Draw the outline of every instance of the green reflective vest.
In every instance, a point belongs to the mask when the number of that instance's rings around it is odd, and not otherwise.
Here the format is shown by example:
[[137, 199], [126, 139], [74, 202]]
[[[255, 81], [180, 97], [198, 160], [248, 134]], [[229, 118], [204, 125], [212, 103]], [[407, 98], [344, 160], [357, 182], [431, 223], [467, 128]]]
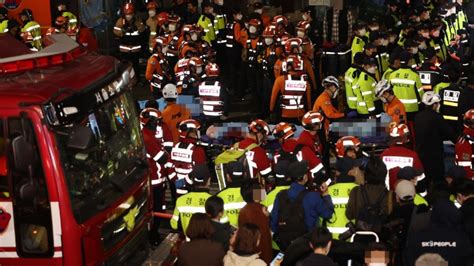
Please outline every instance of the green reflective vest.
[[224, 208], [225, 216], [227, 216], [230, 224], [235, 227], [238, 227], [238, 218], [240, 211], [246, 204], [246, 203], [242, 197], [241, 192], [241, 187], [228, 187], [220, 192], [216, 195], [224, 201]]
[[355, 110], [357, 109], [357, 98], [354, 92], [354, 86], [357, 86], [358, 79], [361, 72], [360, 71], [357, 67], [351, 66], [345, 73], [344, 79], [345, 83], [345, 89], [347, 104], [350, 109]]
[[430, 46], [434, 48], [437, 54], [436, 54], [443, 62], [447, 60], [448, 52], [446, 45], [445, 46], [444, 42], [438, 43], [440, 44], [436, 43], [432, 38], [430, 41]]
[[357, 107], [356, 109], [358, 114], [366, 115], [370, 113], [375, 111], [375, 103], [374, 105], [375, 97], [375, 93], [376, 79], [371, 75], [363, 71], [362, 71], [360, 75], [357, 83], [354, 87], [354, 93], [357, 98]]
[[358, 185], [354, 183], [337, 183], [328, 187], [328, 191], [334, 205], [334, 211], [333, 215], [326, 225], [328, 229], [333, 235], [333, 239], [339, 239], [339, 234], [343, 233], [349, 229], [345, 226], [351, 221], [347, 219], [345, 212], [347, 204], [349, 200], [349, 196], [352, 189]]
[[78, 21], [76, 15], [68, 11], [62, 13], [62, 16], [67, 18], [68, 20], [68, 27], [71, 28], [77, 28]]
[[209, 43], [210, 43], [216, 39], [214, 27], [213, 23], [211, 20], [211, 19], [204, 15], [201, 15], [198, 21], [198, 25], [202, 28], [203, 28], [204, 34], [202, 37], [203, 40]]
[[217, 14], [214, 19], [214, 26], [215, 34], [218, 35], [220, 31], [226, 28], [227, 20], [227, 18], [225, 14]]
[[414, 203], [417, 207], [419, 205], [424, 205], [428, 206], [428, 202], [421, 196], [422, 195], [416, 194], [414, 199]]
[[438, 94], [440, 93], [440, 91], [450, 86], [450, 83], [448, 82], [441, 82], [437, 84], [433, 89], [434, 92]]
[[419, 109], [419, 104], [424, 93], [422, 86], [420, 77], [418, 73], [409, 68], [401, 68], [391, 73], [389, 80], [394, 92], [396, 96], [404, 105], [407, 112], [417, 112]]
[[357, 36], [355, 36], [352, 42], [351, 48], [352, 62], [353, 64], [354, 62], [354, 57], [357, 52], [363, 52], [365, 44], [365, 41], [361, 38]]
[[389, 80], [391, 74], [393, 73], [394, 69], [391, 68], [393, 67], [388, 67], [386, 71], [383, 74], [382, 79]]
[[30, 43], [33, 49], [40, 50], [42, 49], [42, 42], [41, 27], [38, 23], [34, 21], [31, 21], [24, 25], [24, 26], [21, 30], [22, 33], [28, 33], [29, 37], [28, 38], [27, 43]]
[[8, 20], [6, 19], [0, 23], [0, 33], [7, 33], [9, 29], [8, 28]]
[[189, 224], [190, 219], [194, 213], [206, 213], [205, 208], [205, 203], [208, 198], [211, 197], [211, 194], [204, 192], [191, 192], [181, 196], [177, 199], [175, 207], [172, 218], [171, 217], [170, 223], [171, 227], [176, 230], [178, 229], [178, 221], [181, 221], [182, 230], [186, 235], [186, 230]]

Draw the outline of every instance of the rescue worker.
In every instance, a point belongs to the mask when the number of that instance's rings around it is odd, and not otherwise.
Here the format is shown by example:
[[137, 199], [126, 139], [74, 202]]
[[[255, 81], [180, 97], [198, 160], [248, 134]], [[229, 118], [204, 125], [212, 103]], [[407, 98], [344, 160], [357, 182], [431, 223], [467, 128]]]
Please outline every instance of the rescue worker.
[[[407, 125], [403, 124], [398, 124], [391, 127], [389, 131], [389, 148], [385, 149], [381, 154], [380, 157], [385, 164], [387, 168], [386, 186], [392, 190], [395, 188], [395, 184], [397, 180], [397, 176], [396, 172], [390, 170], [397, 167], [402, 168], [406, 166], [412, 167], [423, 173], [424, 168], [418, 155], [419, 154], [410, 148], [412, 144], [410, 131]], [[420, 176], [419, 181], [425, 178], [424, 174]]]
[[243, 46], [244, 45], [243, 36], [245, 29], [245, 25], [243, 21], [243, 17], [242, 13], [240, 9], [234, 9], [232, 12], [232, 16], [233, 20], [228, 22], [226, 27], [227, 31], [226, 39], [227, 57], [229, 66], [229, 70], [231, 74], [230, 79], [229, 88], [232, 93], [239, 99], [243, 97], [242, 93], [243, 87], [242, 79], [244, 78], [244, 72], [242, 58], [241, 58]]
[[259, 146], [250, 150], [246, 155], [247, 164], [249, 168], [250, 178], [253, 179], [258, 179], [262, 184], [267, 177], [272, 171], [271, 162], [268, 158], [265, 150], [261, 146], [266, 142], [267, 136], [271, 133], [270, 129], [268, 125], [264, 120], [256, 119], [250, 123], [248, 127], [249, 133], [243, 140], [238, 143], [238, 148], [243, 150], [252, 144], [256, 144]]
[[56, 17], [54, 27], [51, 27], [47, 30], [46, 35], [50, 35], [60, 33], [66, 33], [67, 27], [67, 18], [62, 16]]
[[9, 21], [8, 16], [8, 11], [4, 6], [0, 7], [0, 33], [7, 33], [8, 31], [8, 25]]
[[354, 136], [343, 136], [337, 140], [335, 146], [336, 155], [338, 158], [349, 157], [347, 158], [357, 159], [361, 158], [364, 153], [361, 149], [361, 142], [359, 138]]
[[[216, 38], [213, 47], [216, 51], [217, 54], [221, 55], [225, 54], [226, 44], [226, 35], [227, 13], [224, 6], [224, 0], [213, 0], [214, 4], [214, 11], [215, 15], [214, 17], [213, 26]], [[227, 59], [223, 56], [219, 56], [216, 63], [222, 68], [223, 73], [227, 73]]]
[[269, 115], [269, 109], [267, 108], [270, 104], [270, 100], [273, 86], [275, 81], [274, 66], [277, 60], [282, 57], [283, 51], [280, 45], [277, 45], [274, 38], [276, 32], [274, 26], [269, 26], [265, 28], [262, 34], [264, 50], [261, 55], [262, 59], [261, 65], [263, 74], [263, 86], [262, 86], [264, 93], [263, 92], [264, 97], [261, 112], [262, 117], [265, 118]]
[[464, 131], [458, 139], [455, 146], [455, 153], [456, 165], [460, 166], [465, 168], [466, 173], [466, 178], [471, 179], [474, 177], [473, 173], [474, 169], [473, 165], [474, 159], [474, 108], [465, 113], [463, 118], [464, 124]]
[[393, 72], [390, 76], [389, 81], [392, 86], [395, 96], [404, 104], [407, 115], [407, 121], [413, 121], [416, 113], [419, 111], [419, 104], [424, 93], [419, 75], [409, 67], [408, 63], [409, 63], [411, 57], [409, 53], [403, 51], [400, 56], [400, 69]]
[[181, 28], [180, 25], [181, 19], [179, 16], [175, 15], [170, 15], [168, 18], [168, 31], [166, 35], [167, 39], [167, 48], [165, 54], [169, 63], [171, 66], [175, 66], [177, 63], [179, 58], [178, 57], [179, 49], [180, 45], [179, 41], [181, 32]]
[[367, 32], [367, 26], [365, 23], [361, 22], [356, 22], [353, 27], [354, 35], [354, 37], [352, 41], [351, 51], [352, 55], [352, 62], [354, 62], [354, 58], [356, 53], [360, 52], [363, 52], [365, 46], [367, 42], [368, 41], [366, 36]]
[[188, 69], [183, 76], [182, 88], [178, 87], [178, 92], [181, 94], [186, 95], [199, 96], [199, 85], [204, 78], [206, 77], [204, 69], [205, 67], [204, 63], [201, 58], [197, 57], [193, 57], [189, 59]]
[[357, 98], [354, 92], [354, 88], [357, 88], [358, 79], [362, 70], [363, 58], [363, 53], [357, 53], [354, 57], [353, 63], [345, 73], [344, 77], [345, 85], [345, 93], [347, 106], [349, 109], [349, 113], [352, 112], [351, 117], [353, 117], [357, 109]]
[[442, 78], [441, 75], [441, 69], [436, 65], [438, 64], [437, 60], [437, 56], [434, 48], [430, 47], [424, 51], [424, 62], [416, 70], [419, 74], [423, 89], [425, 91], [433, 90], [434, 86], [440, 82]]
[[171, 69], [166, 57], [164, 53], [163, 54], [163, 49], [166, 45], [166, 38], [161, 36], [160, 36], [153, 39], [152, 53], [154, 52], [148, 60], [147, 65], [145, 77], [150, 83], [150, 89], [155, 99], [158, 99], [162, 97], [162, 87], [172, 81]]
[[[323, 148], [321, 141], [322, 136], [320, 136], [320, 132], [322, 128], [324, 119], [323, 115], [317, 112], [309, 111], [303, 117], [301, 123], [304, 129], [304, 130], [300, 135], [298, 139], [298, 144], [302, 144], [304, 146], [299, 153], [299, 155], [303, 160], [308, 162], [309, 169], [308, 178], [312, 181], [313, 177], [321, 175], [325, 173], [323, 164], [321, 160], [318, 156], [324, 153]], [[312, 185], [312, 182], [309, 182], [309, 185]]]
[[390, 76], [394, 71], [399, 69], [400, 67], [400, 53], [397, 51], [396, 51], [391, 54], [390, 55], [388, 60], [389, 64], [389, 66], [382, 76], [382, 79], [389, 80]]
[[284, 45], [283, 41], [285, 36], [290, 36], [290, 35], [287, 31], [288, 24], [288, 20], [285, 16], [281, 15], [275, 15], [277, 16], [273, 17], [272, 23], [275, 27], [276, 33], [275, 37], [277, 42], [282, 44], [283, 45]]
[[[163, 121], [163, 117], [161, 111], [160, 113], [161, 117], [159, 118], [157, 122], [156, 131], [155, 137], [160, 141], [167, 152], [170, 153], [173, 146], [174, 146], [172, 133], [168, 125]], [[152, 108], [158, 110], [159, 110], [159, 106], [157, 101], [155, 100], [148, 100], [145, 104], [145, 108]]]
[[71, 38], [76, 39], [75, 37], [78, 35], [79, 31], [79, 23], [76, 15], [69, 11], [66, 4], [62, 1], [58, 4], [57, 8], [60, 16], [66, 17], [68, 22], [67, 27], [67, 33]]
[[241, 188], [245, 180], [244, 171], [242, 163], [236, 162], [232, 162], [227, 166], [228, 172], [227, 177], [226, 187], [217, 194], [224, 202], [224, 216], [227, 216], [229, 221], [230, 225], [236, 228], [238, 227], [238, 219], [240, 210], [246, 205], [246, 203], [241, 194]]
[[321, 113], [324, 117], [324, 133], [327, 137], [329, 133], [329, 124], [333, 121], [344, 117], [344, 113], [340, 112], [337, 108], [333, 106], [332, 101], [336, 99], [340, 90], [339, 83], [336, 77], [332, 76], [329, 76], [323, 79], [322, 84], [324, 90], [320, 96], [316, 100], [313, 107], [313, 111]]
[[259, 99], [258, 94], [261, 90], [261, 71], [259, 71], [259, 66], [258, 57], [263, 49], [262, 39], [260, 35], [261, 29], [261, 23], [258, 19], [253, 19], [248, 22], [248, 34], [246, 34], [242, 40], [244, 45], [244, 50], [242, 54], [242, 60], [246, 63], [245, 72], [247, 84], [248, 91], [254, 95], [254, 99]]
[[223, 85], [223, 84], [220, 80], [220, 69], [218, 65], [214, 63], [209, 63], [205, 68], [206, 77], [199, 86], [199, 96], [201, 101], [203, 113], [206, 118], [207, 122], [211, 123], [221, 118], [225, 118], [228, 114], [228, 96], [227, 89]]
[[273, 157], [273, 161], [274, 165], [278, 165], [279, 160], [283, 152], [284, 153], [293, 154], [298, 144], [296, 139], [292, 138], [296, 132], [296, 125], [285, 122], [279, 122], [275, 127], [272, 132], [273, 136], [277, 139], [280, 146], [280, 150], [275, 153]]
[[443, 140], [451, 140], [454, 144], [456, 141], [456, 137], [454, 132], [445, 121], [439, 113], [440, 102], [441, 100], [440, 96], [431, 91], [424, 93], [422, 101], [425, 105], [425, 109], [416, 115], [414, 122], [416, 151], [419, 155], [425, 170], [425, 174], [429, 181], [435, 182], [439, 182], [443, 180], [444, 168], [444, 159]]
[[189, 188], [193, 185], [193, 181], [189, 175], [195, 166], [202, 164], [207, 164], [205, 149], [197, 144], [200, 138], [200, 134], [199, 131], [201, 126], [199, 122], [193, 119], [188, 119], [183, 121], [179, 124], [178, 129], [180, 136], [180, 141], [174, 145], [171, 151], [171, 159], [175, 167], [175, 170], [177, 174], [177, 179], [175, 183], [176, 187], [176, 191], [179, 196], [189, 192]]
[[255, 2], [253, 5], [253, 11], [248, 17], [249, 20], [253, 19], [257, 19], [261, 21], [261, 22], [264, 27], [268, 27], [271, 24], [272, 20], [269, 16], [263, 13], [264, 9], [264, 7], [262, 3], [260, 2]]
[[[159, 137], [160, 132], [157, 131], [159, 122], [162, 119], [161, 112], [153, 108], [144, 108], [140, 114], [140, 120], [145, 146], [147, 152], [148, 164], [150, 168], [150, 175], [153, 197], [153, 212], [166, 212], [165, 198], [166, 180], [173, 182], [175, 181], [176, 175], [174, 168], [169, 155], [164, 146], [162, 141]], [[159, 239], [158, 235], [158, 231], [160, 224], [160, 220], [158, 217], [154, 217], [151, 233], [151, 239], [152, 243], [157, 243]]]
[[35, 21], [34, 22], [33, 13], [30, 9], [23, 9], [19, 14], [21, 21], [23, 25], [21, 31], [21, 35], [24, 42], [29, 46], [32, 51], [38, 51], [43, 48], [41, 32], [41, 28], [40, 24]]
[[211, 175], [208, 168], [206, 164], [201, 164], [195, 166], [189, 174], [192, 179], [192, 191], [186, 194], [181, 196], [177, 199], [174, 211], [170, 223], [172, 229], [177, 230], [179, 226], [178, 223], [179, 221], [182, 229], [185, 234], [191, 218], [194, 213], [205, 213], [205, 203], [208, 198], [212, 196], [209, 192], [209, 187]]
[[140, 75], [139, 58], [141, 54], [141, 34], [145, 31], [145, 26], [141, 20], [139, 16], [136, 15], [135, 10], [135, 6], [130, 3], [126, 3], [123, 7], [122, 11], [122, 15], [117, 21], [114, 27], [113, 33], [120, 39], [119, 44], [119, 49], [121, 54], [121, 58], [128, 61], [132, 62], [135, 73], [137, 78], [139, 79]]
[[285, 63], [287, 71], [286, 75], [278, 77], [275, 81], [272, 91], [270, 103], [270, 112], [273, 112], [278, 97], [280, 94], [281, 117], [291, 121], [298, 121], [310, 107], [311, 101], [311, 97], [310, 86], [303, 73], [303, 63], [300, 57], [292, 55], [286, 59]]
[[160, 12], [157, 16], [156, 37], [157, 36], [161, 36], [166, 37], [167, 33], [168, 33], [169, 15], [167, 12]]
[[183, 121], [191, 118], [190, 112], [185, 105], [177, 104], [176, 101], [178, 97], [177, 89], [175, 85], [170, 83], [165, 86], [162, 91], [163, 97], [165, 100], [167, 105], [162, 112], [163, 120], [168, 126], [172, 134], [173, 138], [173, 143], [175, 144], [179, 142], [179, 135], [178, 128], [179, 124]]
[[158, 23], [158, 18], [157, 14], [158, 4], [154, 1], [152, 0], [147, 3], [146, 7], [148, 11], [148, 17], [145, 23], [149, 30], [149, 47], [150, 53], [153, 53], [154, 39], [162, 35], [157, 35]]
[[357, 85], [354, 89], [354, 93], [357, 98], [357, 109], [358, 117], [365, 118], [373, 117], [377, 115], [381, 112], [382, 107], [380, 101], [376, 101], [375, 95], [375, 90], [376, 80], [375, 76], [376, 72], [376, 61], [372, 58], [365, 58], [363, 64], [363, 68], [357, 82]]
[[216, 39], [216, 36], [213, 22], [215, 18], [214, 13], [214, 7], [212, 3], [208, 2], [203, 2], [202, 7], [203, 12], [197, 24], [204, 30], [204, 34], [202, 38], [202, 39], [210, 44]]
[[399, 124], [406, 123], [407, 119], [406, 114], [405, 107], [401, 101], [395, 96], [391, 84], [386, 80], [382, 80], [377, 83], [375, 90], [376, 90], [376, 97], [382, 101], [384, 105], [384, 111], [391, 119], [391, 123]]
[[189, 73], [189, 62], [192, 57], [200, 58], [200, 55], [197, 49], [187, 44], [184, 44], [180, 52], [180, 57], [183, 57], [178, 60], [178, 61], [174, 66], [174, 72], [177, 88], [178, 86], [178, 92], [181, 94], [183, 84], [185, 76], [190, 74]]
[[328, 192], [331, 197], [332, 201], [334, 205], [334, 212], [332, 216], [325, 225], [332, 234], [334, 239], [339, 239], [339, 235], [345, 232], [350, 229], [346, 226], [350, 222], [347, 218], [345, 214], [346, 207], [349, 200], [349, 196], [352, 189], [358, 185], [355, 182], [355, 177], [349, 174], [349, 173], [353, 168], [357, 167], [354, 159], [346, 157], [342, 158], [338, 158], [336, 162], [336, 174], [335, 183], [331, 184], [328, 188]]
[[308, 36], [308, 33], [311, 27], [310, 23], [306, 21], [302, 20], [304, 21], [299, 21], [295, 28], [296, 30], [296, 34], [298, 38], [302, 39], [302, 56], [306, 59], [307, 59], [311, 62], [313, 62], [314, 56], [314, 47], [312, 42]]
[[[204, 62], [208, 62], [214, 60], [211, 58], [209, 58], [209, 51], [213, 49], [206, 41], [202, 40], [202, 28], [198, 26], [194, 25], [192, 25], [189, 31], [190, 41], [189, 39], [186, 43], [196, 48], [199, 53], [201, 58]], [[180, 44], [183, 45], [184, 43]]]

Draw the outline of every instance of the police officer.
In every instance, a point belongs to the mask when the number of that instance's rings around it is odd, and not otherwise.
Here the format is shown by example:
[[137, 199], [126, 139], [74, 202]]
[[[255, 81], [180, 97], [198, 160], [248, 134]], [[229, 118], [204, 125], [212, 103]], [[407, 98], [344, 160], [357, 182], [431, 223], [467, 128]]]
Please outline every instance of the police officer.
[[441, 62], [445, 62], [448, 58], [448, 51], [447, 47], [442, 38], [441, 32], [442, 28], [442, 24], [439, 20], [438, 21], [434, 21], [431, 25], [430, 34], [430, 46], [434, 48], [437, 54], [437, 56], [440, 60]]
[[416, 69], [420, 77], [423, 89], [425, 91], [433, 90], [434, 86], [438, 84], [442, 80], [441, 73], [441, 69], [437, 65], [437, 58], [436, 51], [431, 46], [424, 51], [424, 61], [421, 66]]
[[474, 171], [473, 163], [474, 161], [474, 108], [465, 113], [463, 118], [464, 124], [464, 128], [463, 132], [456, 142], [455, 149], [456, 155], [455, 157], [457, 165], [465, 168], [467, 178], [472, 179]]
[[405, 107], [401, 101], [395, 96], [391, 84], [386, 80], [382, 80], [377, 83], [375, 90], [376, 90], [376, 97], [382, 101], [384, 105], [384, 111], [387, 115], [391, 117], [391, 123], [397, 123], [395, 124], [406, 123], [407, 122]]
[[197, 23], [204, 31], [204, 36], [201, 38], [210, 44], [216, 39], [216, 35], [214, 27], [214, 21], [215, 17], [214, 12], [214, 5], [209, 2], [205, 2], [202, 4], [202, 8], [203, 12]]
[[220, 69], [218, 65], [214, 63], [209, 63], [205, 69], [206, 77], [199, 86], [199, 95], [201, 102], [203, 110], [203, 114], [206, 118], [206, 121], [211, 123], [222, 117], [225, 118], [228, 114], [228, 94], [227, 90], [224, 86], [223, 88], [223, 84], [220, 80]]
[[0, 33], [7, 33], [8, 31], [8, 25], [9, 21], [8, 16], [8, 11], [4, 6], [0, 7]]
[[32, 51], [38, 51], [43, 48], [41, 32], [41, 26], [34, 20], [33, 16], [33, 12], [29, 9], [23, 9], [19, 15], [21, 20], [23, 24], [21, 31], [21, 35], [25, 43], [29, 46]]
[[359, 52], [363, 52], [365, 46], [367, 42], [368, 41], [366, 36], [367, 32], [367, 27], [365, 23], [361, 22], [358, 22], [353, 25], [354, 37], [352, 43], [351, 49], [352, 55], [352, 62], [354, 62], [354, 58], [355, 54]]
[[163, 49], [166, 45], [166, 38], [161, 36], [152, 39], [153, 44], [152, 49], [153, 53], [148, 60], [147, 65], [145, 77], [150, 83], [150, 88], [155, 99], [158, 99], [162, 97], [162, 87], [172, 81], [172, 72], [168, 61], [164, 53], [163, 54]]
[[207, 163], [206, 154], [204, 148], [198, 145], [197, 143], [200, 137], [199, 128], [200, 130], [200, 123], [193, 119], [188, 119], [183, 121], [179, 125], [178, 130], [180, 134], [180, 142], [174, 145], [171, 152], [171, 160], [175, 166], [175, 170], [177, 174], [176, 188], [177, 194], [186, 194], [193, 183], [193, 181], [189, 176], [194, 166]]
[[211, 175], [208, 168], [206, 164], [201, 164], [194, 166], [188, 177], [193, 180], [192, 191], [186, 194], [181, 196], [177, 199], [173, 215], [170, 221], [171, 228], [177, 230], [179, 226], [178, 224], [179, 220], [183, 232], [185, 233], [188, 226], [191, 218], [194, 213], [205, 213], [205, 203], [208, 198], [212, 196], [209, 192], [209, 187]]
[[230, 225], [238, 228], [238, 218], [240, 210], [246, 205], [246, 203], [241, 194], [241, 187], [243, 184], [246, 177], [245, 174], [242, 163], [236, 162], [232, 162], [227, 165], [226, 185], [227, 184], [226, 188], [219, 192], [217, 195], [219, 197], [224, 201], [224, 211], [229, 220]]
[[357, 106], [357, 98], [354, 92], [354, 88], [356, 88], [360, 74], [362, 70], [363, 58], [363, 54], [359, 52], [354, 57], [353, 63], [345, 73], [344, 78], [345, 92], [347, 107], [349, 108], [349, 112], [352, 112], [351, 117], [354, 116], [354, 112], [356, 112]]
[[360, 76], [357, 82], [357, 87], [354, 88], [354, 93], [357, 98], [357, 112], [359, 117], [363, 118], [367, 118], [371, 116], [375, 116], [381, 112], [382, 106], [380, 102], [375, 100], [375, 95], [376, 76], [375, 78], [376, 70], [376, 61], [372, 58], [365, 58], [363, 64], [363, 68], [361, 72]]
[[419, 75], [419, 74], [412, 70], [408, 65], [411, 58], [410, 54], [406, 52], [402, 52], [400, 56], [400, 69], [393, 72], [390, 76], [389, 81], [392, 86], [395, 96], [404, 104], [407, 115], [407, 121], [413, 121], [415, 115], [419, 109], [419, 104], [424, 93]]
[[394, 71], [399, 69], [400, 67], [400, 55], [399, 51], [394, 51], [394, 52], [390, 54], [388, 61], [389, 62], [389, 66], [382, 76], [382, 79], [389, 80], [390, 76]]

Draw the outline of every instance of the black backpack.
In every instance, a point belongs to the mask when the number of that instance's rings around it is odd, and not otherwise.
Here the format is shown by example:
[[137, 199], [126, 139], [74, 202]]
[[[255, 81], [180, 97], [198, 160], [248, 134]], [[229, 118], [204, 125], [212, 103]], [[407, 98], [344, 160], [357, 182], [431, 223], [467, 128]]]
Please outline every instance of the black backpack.
[[292, 241], [299, 237], [303, 235], [307, 232], [305, 221], [305, 214], [303, 204], [303, 199], [309, 191], [305, 190], [299, 193], [296, 199], [290, 199], [288, 194], [288, 190], [282, 190], [278, 195], [277, 199], [279, 203], [278, 224], [278, 228], [277, 232], [274, 236], [274, 241], [278, 244], [279, 248], [283, 251], [290, 245]]
[[377, 200], [374, 204], [369, 204], [368, 195], [365, 186], [360, 187], [362, 193], [363, 205], [361, 209], [360, 209], [358, 213], [356, 227], [358, 231], [370, 231], [374, 232], [378, 234], [382, 231], [382, 228], [387, 219], [387, 215], [383, 213], [381, 206], [382, 202], [386, 197], [388, 192], [384, 191], [380, 194]]
[[297, 144], [293, 152], [287, 152], [282, 149], [279, 152], [279, 156], [278, 161], [274, 168], [275, 169], [279, 168], [276, 166], [283, 163], [284, 163], [287, 165], [288, 165], [294, 162], [298, 161], [297, 155], [304, 147], [304, 145], [302, 144]]

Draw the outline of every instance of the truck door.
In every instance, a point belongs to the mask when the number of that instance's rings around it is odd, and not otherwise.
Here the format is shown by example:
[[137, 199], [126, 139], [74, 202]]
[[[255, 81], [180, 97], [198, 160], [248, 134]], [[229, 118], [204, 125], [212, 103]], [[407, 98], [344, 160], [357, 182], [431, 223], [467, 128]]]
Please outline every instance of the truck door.
[[7, 265], [23, 265], [31, 263], [39, 263], [45, 265], [56, 265], [61, 263], [61, 243], [59, 234], [59, 247], [55, 248], [57, 240], [57, 233], [52, 230], [61, 231], [60, 221], [54, 222], [54, 230], [53, 225], [52, 213], [59, 221], [59, 211], [57, 201], [53, 207], [48, 194], [47, 183], [43, 169], [43, 164], [38, 146], [39, 134], [35, 133], [32, 122], [26, 115], [18, 116], [0, 117], [0, 260]]

